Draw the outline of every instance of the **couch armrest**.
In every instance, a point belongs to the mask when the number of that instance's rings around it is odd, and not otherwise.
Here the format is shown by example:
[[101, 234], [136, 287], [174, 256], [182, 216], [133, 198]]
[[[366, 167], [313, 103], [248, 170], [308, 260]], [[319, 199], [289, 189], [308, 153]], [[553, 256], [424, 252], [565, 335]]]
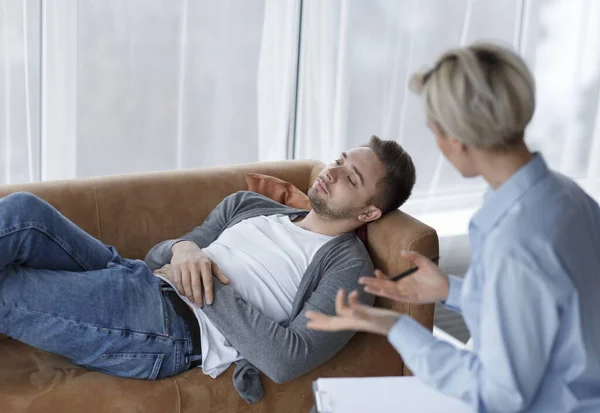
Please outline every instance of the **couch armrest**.
[[[399, 252], [404, 249], [418, 252], [426, 256], [432, 257], [439, 255], [439, 247], [438, 238], [435, 230], [401, 211], [393, 211], [377, 221], [370, 223], [368, 227], [368, 246], [370, 254], [375, 266], [390, 275], [399, 273], [409, 268], [410, 264], [400, 256]], [[432, 331], [434, 316], [434, 304], [418, 305], [399, 303], [383, 298], [377, 298], [375, 305], [384, 308], [391, 308], [399, 312], [408, 314], [428, 329]], [[410, 371], [404, 366], [404, 375], [411, 375]]]

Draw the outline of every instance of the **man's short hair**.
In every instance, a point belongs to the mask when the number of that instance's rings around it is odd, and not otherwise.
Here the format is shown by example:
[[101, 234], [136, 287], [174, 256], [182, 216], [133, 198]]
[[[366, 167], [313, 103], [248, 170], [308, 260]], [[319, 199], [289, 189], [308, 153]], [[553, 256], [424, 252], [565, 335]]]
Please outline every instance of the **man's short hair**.
[[391, 140], [382, 140], [374, 135], [367, 144], [363, 145], [373, 150], [380, 161], [384, 164], [386, 171], [386, 176], [378, 181], [376, 189], [377, 193], [372, 203], [382, 210], [383, 214], [397, 209], [409, 198], [416, 180], [416, 171], [411, 157], [402, 147], [398, 142]]

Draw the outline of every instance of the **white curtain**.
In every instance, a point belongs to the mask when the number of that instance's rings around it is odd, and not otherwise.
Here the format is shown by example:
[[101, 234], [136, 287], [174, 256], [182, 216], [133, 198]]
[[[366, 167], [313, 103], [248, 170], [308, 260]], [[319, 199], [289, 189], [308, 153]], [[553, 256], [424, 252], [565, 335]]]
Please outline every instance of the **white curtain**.
[[39, 0], [1, 0], [0, 5], [0, 183], [25, 182], [38, 180], [40, 176], [40, 148], [39, 144], [40, 124], [40, 12]]
[[257, 79], [261, 54], [265, 0], [235, 1], [188, 0], [104, 0], [89, 2], [68, 2], [76, 5], [78, 30], [77, 39], [77, 131], [76, 176], [83, 176], [251, 162], [259, 160]]
[[576, 179], [595, 197], [600, 197], [600, 90], [600, 2], [593, 0], [537, 1], [526, 4], [522, 50], [534, 69], [534, 75], [537, 81], [537, 110], [527, 135], [533, 146], [545, 154], [552, 167]]
[[426, 1], [362, 0], [345, 0], [325, 2], [307, 0], [305, 4], [302, 38], [297, 153], [302, 157], [333, 159], [343, 150], [366, 142], [372, 134], [399, 141], [412, 155], [417, 167], [418, 179], [414, 195], [404, 209], [413, 214], [427, 219], [438, 228], [445, 226], [448, 232], [463, 232], [473, 208], [479, 204], [485, 185], [481, 179], [465, 180], [444, 160], [435, 146], [434, 138], [427, 128], [421, 101], [407, 90], [408, 77], [413, 72], [431, 64], [444, 49], [481, 40], [495, 40], [521, 50], [532, 65], [538, 82], [538, 106], [535, 119], [527, 133], [528, 142], [543, 153], [552, 167], [578, 179], [594, 195], [600, 195], [593, 183], [600, 171], [600, 105], [600, 2], [592, 0], [432, 0]]
[[415, 194], [404, 210], [422, 217], [440, 212], [443, 225], [465, 219], [447, 220], [448, 211], [466, 218], [480, 200], [485, 184], [480, 180], [464, 180], [442, 158], [426, 125], [419, 99], [406, 91], [409, 74], [434, 60], [444, 49], [482, 39], [498, 40], [521, 50], [533, 68], [538, 82], [538, 110], [526, 137], [534, 148], [543, 152], [552, 167], [577, 179], [594, 197], [600, 195], [600, 2], [593, 0], [223, 0], [0, 0], [0, 182], [8, 183], [281, 159], [291, 156], [329, 161], [343, 150], [366, 142], [372, 134], [401, 142], [414, 157], [419, 174]]
[[299, 1], [251, 0], [113, 0], [91, 1], [61, 0], [0, 0], [0, 182], [9, 183], [228, 164], [285, 158], [290, 125], [294, 113]]
[[300, 0], [268, 0], [266, 1], [258, 70], [258, 160], [279, 160], [292, 157], [291, 139], [294, 133], [298, 53], [300, 10]]

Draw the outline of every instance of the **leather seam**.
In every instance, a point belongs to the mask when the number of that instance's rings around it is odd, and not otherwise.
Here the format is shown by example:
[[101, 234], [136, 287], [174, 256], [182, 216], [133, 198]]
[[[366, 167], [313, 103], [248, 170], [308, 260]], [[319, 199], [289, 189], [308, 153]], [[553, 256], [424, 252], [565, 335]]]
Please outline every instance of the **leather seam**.
[[423, 239], [427, 236], [432, 235], [436, 234], [435, 233], [431, 231], [425, 231], [418, 234], [409, 245], [409, 250], [411, 250], [412, 251], [414, 246]]
[[97, 187], [93, 186], [92, 187], [96, 209], [96, 215], [98, 231], [98, 239], [102, 241], [103, 237], [102, 230], [100, 213], [99, 200], [97, 195], [96, 188]]
[[177, 404], [177, 413], [181, 413], [182, 410], [181, 409], [182, 404], [181, 401], [181, 394], [179, 386], [177, 382], [173, 377], [169, 377], [169, 378], [172, 382], [174, 385], [176, 390]]
[[[417, 235], [409, 245], [409, 250], [413, 250], [414, 246], [427, 236], [435, 234], [435, 232], [429, 231], [424, 231]], [[402, 360], [403, 364], [403, 376], [406, 376], [409, 370], [404, 361], [405, 360]], [[411, 312], [413, 308], [413, 305], [409, 304], [408, 307], [408, 316], [412, 318], [412, 316]]]

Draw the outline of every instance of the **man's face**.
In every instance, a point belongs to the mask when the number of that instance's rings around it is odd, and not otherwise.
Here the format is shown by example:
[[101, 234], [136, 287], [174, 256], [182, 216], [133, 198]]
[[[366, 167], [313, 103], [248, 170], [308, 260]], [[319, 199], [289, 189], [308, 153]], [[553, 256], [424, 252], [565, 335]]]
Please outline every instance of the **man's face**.
[[313, 209], [318, 215], [334, 220], [357, 218], [367, 207], [376, 194], [376, 186], [380, 179], [384, 178], [386, 173], [385, 167], [373, 150], [367, 147], [360, 147], [342, 153], [337, 159], [326, 166], [308, 191], [308, 195]]

